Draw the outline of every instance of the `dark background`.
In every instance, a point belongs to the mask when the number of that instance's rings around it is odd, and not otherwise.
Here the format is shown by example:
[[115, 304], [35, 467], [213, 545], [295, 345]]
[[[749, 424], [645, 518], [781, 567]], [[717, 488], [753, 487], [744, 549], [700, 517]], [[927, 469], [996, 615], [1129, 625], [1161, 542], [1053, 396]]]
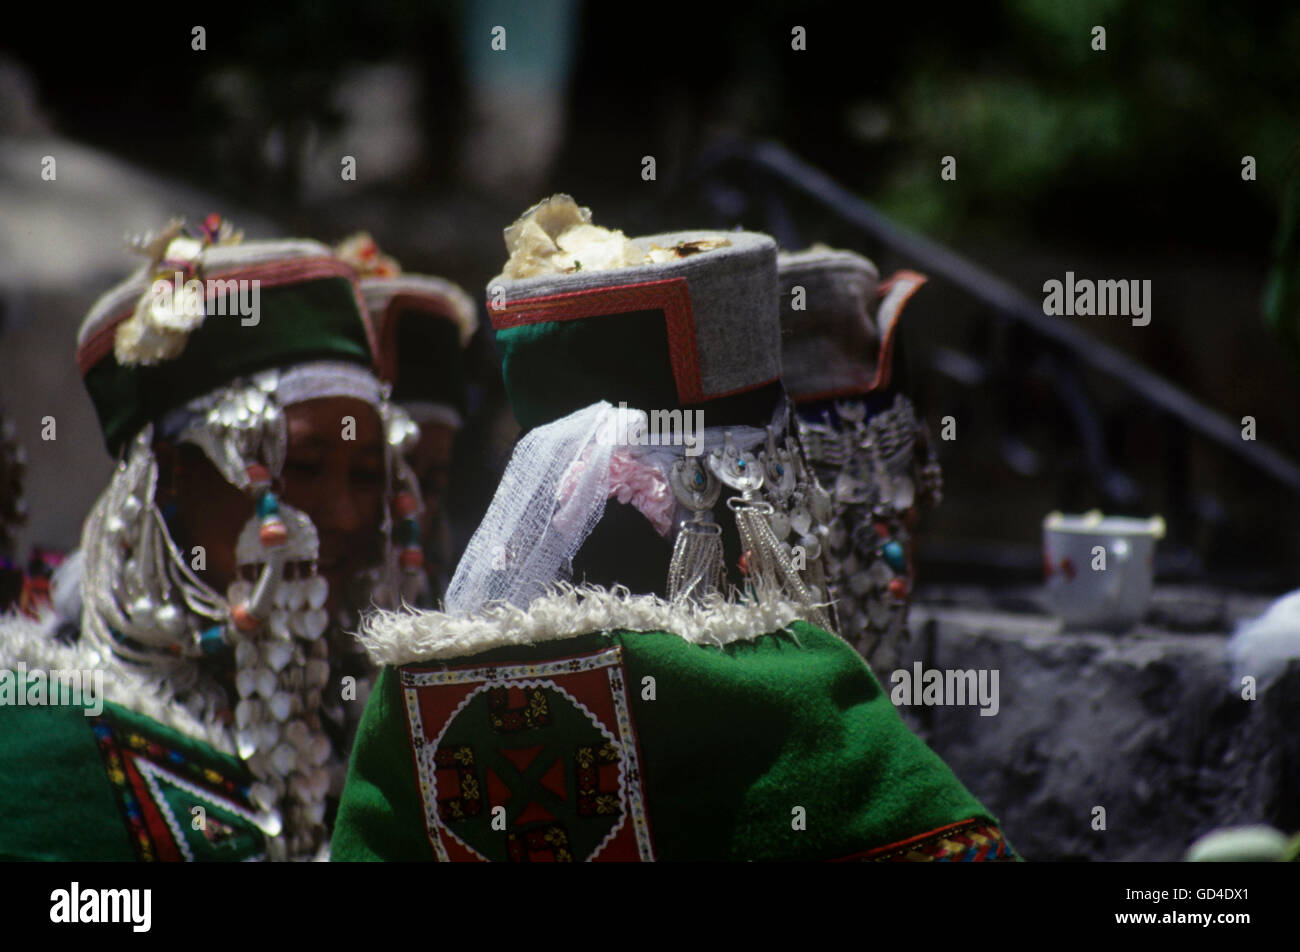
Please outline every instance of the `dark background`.
[[[109, 468], [71, 360], [76, 327], [94, 298], [134, 265], [115, 245], [124, 230], [160, 225], [167, 214], [222, 211], [256, 237], [296, 233], [334, 242], [364, 227], [410, 271], [450, 276], [477, 298], [506, 258], [500, 231], [539, 197], [564, 190], [594, 209], [596, 223], [636, 233], [707, 225], [768, 230], [792, 246], [819, 240], [869, 253], [885, 270], [926, 265], [744, 164], [753, 143], [774, 141], [899, 224], [963, 255], [1039, 302], [1043, 281], [1064, 276], [1152, 280], [1152, 324], [1134, 328], [1125, 317], [1061, 318], [1136, 359], [1232, 422], [1254, 415], [1260, 440], [1294, 459], [1300, 438], [1296, 409], [1300, 139], [1296, 75], [1300, 10], [1288, 4], [1060, 2], [1045, 0], [972, 4], [616, 4], [560, 3], [221, 4], [194, 9], [123, 7], [5, 30], [0, 56], [0, 395], [28, 451], [31, 522], [20, 543], [69, 547]], [[971, 291], [937, 279], [917, 295], [902, 324], [911, 389], [936, 433], [942, 416], [958, 419], [958, 439], [939, 445], [947, 498], [925, 525], [921, 580], [965, 577], [995, 581], [1038, 576], [1041, 519], [1051, 509], [1166, 515], [1159, 574], [1280, 592], [1295, 586], [1300, 547], [1296, 491], [1037, 334]], [[513, 435], [489, 338], [480, 332], [471, 348], [476, 418], [462, 436], [451, 504], [461, 545], [486, 505]], [[69, 420], [55, 447], [38, 438], [45, 412]], [[59, 181], [41, 182], [39, 156], [60, 158]], [[340, 156], [357, 157], [357, 181], [340, 181]], [[942, 156], [957, 157], [957, 181], [939, 179]], [[492, 26], [506, 26], [507, 51], [490, 50]], [[1242, 156], [1256, 157], [1258, 180], [1242, 181]], [[792, 26], [807, 28], [807, 50], [791, 50]], [[1106, 51], [1090, 48], [1093, 25], [1106, 27]], [[206, 28], [206, 51], [191, 49], [192, 26]], [[645, 155], [656, 157], [656, 181], [641, 179]]]

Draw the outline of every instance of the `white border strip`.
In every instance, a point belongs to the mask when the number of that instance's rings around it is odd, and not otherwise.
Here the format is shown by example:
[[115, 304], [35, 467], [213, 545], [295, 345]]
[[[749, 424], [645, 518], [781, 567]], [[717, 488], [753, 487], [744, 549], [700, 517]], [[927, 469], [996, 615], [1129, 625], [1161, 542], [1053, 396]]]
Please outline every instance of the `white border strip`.
[[156, 764], [136, 753], [133, 763], [145, 780], [146, 784], [186, 860], [192, 862], [195, 858], [186, 838], [159, 784], [160, 780], [171, 784], [195, 797], [240, 817], [253, 824], [259, 831], [263, 831], [263, 819], [235, 803], [205, 790]]
[[492, 604], [469, 616], [409, 608], [402, 612], [379, 611], [367, 616], [358, 637], [374, 664], [394, 666], [452, 659], [500, 647], [536, 644], [589, 634], [616, 631], [662, 631], [674, 634], [690, 642], [720, 646], [773, 633], [807, 617], [808, 607], [777, 596], [742, 602], [728, 602], [718, 594], [700, 603], [684, 600], [672, 603], [652, 595], [634, 595], [621, 586], [609, 590], [592, 586], [577, 587], [563, 584], [532, 601], [526, 611], [504, 602]]

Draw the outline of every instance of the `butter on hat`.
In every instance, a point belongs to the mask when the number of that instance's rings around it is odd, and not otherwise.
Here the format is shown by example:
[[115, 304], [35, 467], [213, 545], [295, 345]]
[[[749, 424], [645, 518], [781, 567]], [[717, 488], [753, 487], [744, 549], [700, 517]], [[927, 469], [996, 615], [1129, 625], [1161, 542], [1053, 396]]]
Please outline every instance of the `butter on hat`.
[[776, 245], [770, 236], [750, 232], [686, 231], [630, 238], [619, 231], [593, 225], [591, 213], [566, 195], [556, 195], [532, 207], [504, 232], [509, 259], [487, 288], [488, 306], [507, 391], [519, 423], [526, 428], [546, 423], [603, 399], [646, 410], [694, 406], [773, 384], [780, 376], [780, 327], [776, 293]]

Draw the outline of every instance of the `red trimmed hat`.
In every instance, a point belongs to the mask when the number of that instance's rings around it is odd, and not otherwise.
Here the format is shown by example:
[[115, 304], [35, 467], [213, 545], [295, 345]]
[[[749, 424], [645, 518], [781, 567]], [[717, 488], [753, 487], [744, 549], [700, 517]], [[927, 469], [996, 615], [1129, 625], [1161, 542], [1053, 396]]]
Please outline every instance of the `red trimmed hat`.
[[776, 384], [780, 376], [780, 332], [776, 296], [776, 244], [769, 236], [750, 232], [684, 231], [627, 239], [621, 260], [646, 261], [591, 271], [590, 264], [606, 250], [595, 246], [587, 269], [583, 269], [580, 250], [561, 257], [567, 269], [518, 279], [501, 274], [487, 285], [487, 303], [508, 395], [519, 423], [527, 429], [553, 420], [602, 399], [645, 410], [700, 407]]

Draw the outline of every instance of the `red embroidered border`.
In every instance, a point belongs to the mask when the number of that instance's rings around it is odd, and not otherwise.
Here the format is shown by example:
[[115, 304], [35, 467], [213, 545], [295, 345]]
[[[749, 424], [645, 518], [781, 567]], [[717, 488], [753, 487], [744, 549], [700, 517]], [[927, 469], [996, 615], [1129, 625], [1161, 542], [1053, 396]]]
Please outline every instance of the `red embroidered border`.
[[[212, 280], [225, 280], [257, 279], [262, 286], [271, 287], [300, 283], [307, 280], [340, 277], [348, 278], [352, 285], [353, 297], [363, 321], [371, 354], [377, 355], [377, 338], [353, 270], [342, 261], [326, 258], [312, 258], [250, 265], [231, 270], [205, 274], [199, 279], [205, 283]], [[76, 358], [79, 371], [83, 376], [114, 349], [114, 342], [117, 326], [133, 314], [136, 305], [133, 301], [129, 307], [106, 322], [77, 349]]]
[[498, 330], [538, 323], [564, 321], [647, 310], [661, 310], [664, 314], [671, 361], [680, 403], [687, 404], [703, 402], [706, 398], [700, 373], [695, 324], [688, 283], [684, 277], [611, 287], [597, 288], [514, 301], [497, 308], [488, 299], [488, 310], [493, 328]]
[[103, 715], [92, 719], [92, 730], [105, 765], [106, 772], [132, 845], [140, 861], [178, 861], [185, 858], [137, 766], [137, 760], [143, 759], [177, 773], [187, 781], [217, 796], [237, 803], [245, 809], [253, 809], [247, 798], [247, 789], [228, 777], [130, 728], [122, 728]]
[[[906, 861], [910, 859], [953, 860], [982, 859], [992, 861], [1017, 859], [1000, 828], [984, 819], [970, 818], [897, 842], [836, 859], [837, 862], [860, 861]], [[946, 843], [963, 847], [952, 855], [935, 855], [947, 852], [941, 848]], [[990, 842], [978, 845], [971, 837], [982, 837]], [[980, 850], [979, 855], [967, 857], [967, 853], [976, 848]], [[921, 857], [911, 856], [919, 852]]]

